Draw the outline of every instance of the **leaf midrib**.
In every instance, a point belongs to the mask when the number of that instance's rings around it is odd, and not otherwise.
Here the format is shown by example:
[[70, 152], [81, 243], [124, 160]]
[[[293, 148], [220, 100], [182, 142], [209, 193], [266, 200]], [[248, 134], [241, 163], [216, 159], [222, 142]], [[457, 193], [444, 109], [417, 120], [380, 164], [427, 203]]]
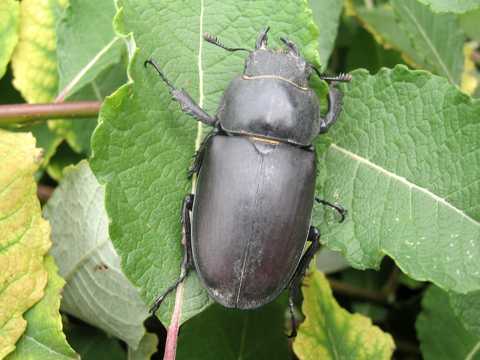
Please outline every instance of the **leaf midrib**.
[[436, 49], [425, 32], [423, 28], [418, 22], [416, 18], [412, 13], [408, 7], [409, 6], [404, 6], [404, 4], [401, 5], [405, 12], [410, 18], [415, 25], [419, 32], [421, 36], [422, 36], [436, 58], [438, 63], [441, 67], [445, 73], [445, 74], [451, 83], [455, 83], [453, 76], [449, 71], [447, 66], [446, 65], [443, 61]]
[[427, 189], [411, 182], [405, 178], [393, 173], [363, 157], [360, 156], [336, 144], [332, 143], [330, 147], [346, 156], [347, 156], [391, 178], [404, 184], [411, 189], [415, 189], [426, 194], [437, 202], [443, 205], [459, 214], [467, 220], [471, 222], [476, 226], [480, 226], [480, 222], [478, 222], [474, 219], [469, 216], [464, 212], [445, 200], [445, 199], [439, 196]]

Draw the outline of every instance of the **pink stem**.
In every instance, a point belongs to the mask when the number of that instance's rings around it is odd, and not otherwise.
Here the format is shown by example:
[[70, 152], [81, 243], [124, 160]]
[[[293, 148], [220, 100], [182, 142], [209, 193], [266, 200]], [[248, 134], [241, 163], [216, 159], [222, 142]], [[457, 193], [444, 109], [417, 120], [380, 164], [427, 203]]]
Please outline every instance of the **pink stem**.
[[164, 355], [163, 360], [174, 360], [176, 355], [177, 342], [178, 338], [179, 326], [181, 315], [183, 300], [184, 284], [182, 281], [178, 286], [176, 292], [176, 296], [174, 310], [169, 327], [167, 333], [167, 337], [165, 347]]

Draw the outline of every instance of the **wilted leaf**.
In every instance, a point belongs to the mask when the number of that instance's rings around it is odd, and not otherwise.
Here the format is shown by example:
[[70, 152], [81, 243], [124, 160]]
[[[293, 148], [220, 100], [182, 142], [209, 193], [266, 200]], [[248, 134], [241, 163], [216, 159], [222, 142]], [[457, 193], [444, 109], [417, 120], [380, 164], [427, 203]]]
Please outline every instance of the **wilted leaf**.
[[42, 298], [47, 280], [47, 273], [43, 265], [44, 256], [50, 245], [49, 235], [50, 231], [48, 223], [41, 218], [40, 205], [36, 195], [36, 185], [33, 177], [40, 161], [40, 150], [35, 148], [35, 141], [31, 134], [12, 133], [0, 129], [0, 197], [0, 259], [0, 324], [0, 358], [14, 350], [16, 342], [25, 330], [26, 322], [22, 317], [23, 313]]
[[282, 297], [274, 302], [255, 310], [239, 310], [227, 309], [217, 304], [213, 305], [207, 310], [184, 325], [180, 331], [177, 355], [177, 360], [202, 360], [217, 359], [228, 360], [241, 359], [245, 360], [282, 359], [291, 359], [291, 356], [285, 332], [285, 322], [286, 298]]
[[79, 359], [79, 357], [68, 344], [62, 329], [62, 320], [59, 311], [61, 294], [62, 288], [65, 282], [57, 273], [57, 268], [52, 257], [47, 256], [44, 263], [48, 273], [48, 281], [45, 291], [45, 296], [25, 314], [25, 318], [28, 324], [26, 331], [16, 345], [16, 351], [7, 357], [7, 360], [52, 360]]
[[480, 6], [480, 2], [477, 0], [417, 0], [429, 6], [433, 11], [438, 12], [445, 12], [462, 13], [479, 8]]
[[425, 294], [422, 303], [423, 310], [418, 317], [416, 323], [417, 335], [420, 341], [420, 346], [423, 358], [426, 360], [450, 360], [455, 359], [476, 360], [480, 359], [480, 336], [469, 333], [455, 316], [449, 303], [448, 294], [435, 286], [431, 286]]
[[[186, 173], [192, 156], [204, 133], [195, 121], [180, 112], [179, 106], [172, 101], [166, 87], [151, 68], [144, 69], [143, 62], [153, 56], [176, 87], [184, 88], [208, 111], [213, 113], [228, 82], [243, 70], [244, 54], [230, 54], [203, 41], [202, 34], [206, 31], [219, 36], [225, 44], [253, 47], [258, 33], [267, 24], [271, 26], [270, 45], [278, 46], [278, 35], [285, 35], [299, 44], [301, 50], [312, 62], [319, 63], [316, 51], [318, 32], [304, 1], [291, 1], [278, 6], [278, 2], [270, 0], [258, 1], [247, 6], [232, 0], [220, 2], [207, 0], [180, 2], [171, 0], [158, 4], [142, 4], [122, 0], [124, 31], [133, 33], [139, 51], [130, 66], [130, 73], [133, 83], [121, 88], [104, 103], [100, 117], [100, 124], [94, 135], [92, 168], [101, 182], [106, 183], [106, 208], [111, 219], [110, 236], [123, 261], [122, 268], [135, 285], [141, 288], [142, 295], [148, 304], [178, 278], [183, 251], [180, 242], [180, 223], [179, 218], [182, 200], [192, 189]], [[208, 298], [193, 272], [186, 281], [182, 317], [183, 321], [197, 314], [209, 304]], [[174, 297], [169, 296], [157, 314], [167, 324]], [[175, 41], [170, 37], [157, 35], [175, 32]], [[179, 26], [178, 18], [189, 19]]]
[[444, 288], [460, 292], [480, 290], [480, 269], [478, 265], [480, 254], [480, 205], [475, 199], [480, 198], [480, 185], [477, 172], [480, 161], [480, 103], [463, 94], [444, 79], [421, 71], [411, 71], [402, 65], [392, 69], [383, 69], [373, 77], [364, 71], [354, 72], [352, 84], [342, 87], [345, 94], [342, 117], [330, 131], [331, 145], [319, 161], [321, 167], [317, 190], [327, 199], [341, 203], [349, 210], [349, 216], [343, 224], [336, 224], [330, 216], [324, 216], [316, 209], [314, 219], [322, 231], [322, 240], [332, 249], [342, 251], [352, 265], [358, 268], [376, 268], [385, 254], [389, 255], [406, 274], [417, 280], [429, 280]]
[[345, 359], [367, 360], [382, 359], [390, 359], [394, 349], [394, 343], [392, 337], [373, 324], [369, 318], [359, 314], [352, 314], [343, 309], [338, 305], [333, 296], [327, 280], [321, 272], [315, 271], [304, 280], [305, 287], [303, 287], [304, 301], [302, 309], [306, 319], [300, 326], [298, 334], [293, 346], [295, 353], [301, 360], [308, 359], [316, 360]]
[[4, 0], [0, 4], [0, 79], [5, 74], [6, 68], [18, 39], [18, 31], [19, 3], [14, 0]]
[[145, 332], [143, 322], [148, 315], [146, 307], [135, 289], [121, 272], [119, 258], [114, 249], [108, 236], [108, 220], [104, 207], [104, 191], [93, 175], [86, 161], [82, 161], [79, 165], [66, 171], [64, 178], [45, 207], [44, 214], [52, 225], [52, 235], [53, 245], [51, 252], [58, 264], [61, 274], [67, 281], [63, 295], [62, 310], [67, 312], [127, 342], [132, 347], [136, 349]]
[[336, 0], [309, 0], [309, 4], [312, 10], [313, 18], [319, 29], [320, 33], [318, 39], [319, 45], [318, 49], [320, 57], [320, 64], [322, 65], [322, 69], [326, 69], [330, 55], [333, 49], [338, 29], [340, 16], [343, 6], [343, 2]]

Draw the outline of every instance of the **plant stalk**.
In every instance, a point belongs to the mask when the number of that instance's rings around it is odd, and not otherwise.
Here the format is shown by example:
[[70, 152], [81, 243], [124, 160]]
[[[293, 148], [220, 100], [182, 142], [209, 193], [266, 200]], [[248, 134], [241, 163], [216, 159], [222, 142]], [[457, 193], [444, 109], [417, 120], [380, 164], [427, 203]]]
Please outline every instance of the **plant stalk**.
[[96, 117], [100, 111], [101, 101], [80, 101], [78, 102], [51, 103], [41, 104], [16, 104], [0, 105], [0, 126], [6, 125], [25, 124], [41, 120], [55, 119], [76, 118], [85, 118]]

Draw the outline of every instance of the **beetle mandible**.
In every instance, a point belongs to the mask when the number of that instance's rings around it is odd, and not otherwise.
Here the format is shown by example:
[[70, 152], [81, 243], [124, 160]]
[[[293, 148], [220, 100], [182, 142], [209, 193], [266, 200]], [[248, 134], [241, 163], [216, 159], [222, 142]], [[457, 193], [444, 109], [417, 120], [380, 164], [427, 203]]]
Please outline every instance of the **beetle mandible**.
[[[267, 47], [268, 26], [258, 36], [254, 50], [227, 47], [210, 34], [204, 34], [205, 40], [230, 52], [248, 51], [243, 74], [233, 79], [224, 94], [216, 115], [212, 117], [198, 105], [186, 91], [176, 89], [151, 58], [144, 65], [152, 65], [168, 87], [173, 99], [180, 103], [182, 110], [198, 121], [213, 127], [197, 151], [190, 173], [198, 176], [195, 194], [186, 195], [182, 208], [182, 222], [185, 240], [183, 260], [179, 279], [156, 299], [150, 311], [155, 312], [167, 294], [174, 290], [194, 267], [209, 295], [218, 303], [228, 308], [251, 309], [259, 307], [273, 300], [286, 288], [290, 290], [289, 307], [292, 314], [293, 304], [292, 293], [298, 290], [309, 263], [320, 246], [320, 232], [309, 224], [314, 200], [338, 210], [343, 221], [346, 211], [341, 207], [315, 197], [316, 155], [312, 142], [317, 135], [325, 132], [337, 119], [341, 110], [342, 95], [334, 84], [352, 80], [349, 74], [334, 76], [322, 74], [302, 57], [296, 45], [285, 38], [280, 38], [286, 47], [275, 51]], [[329, 106], [325, 117], [320, 116], [318, 97], [307, 83], [313, 70], [322, 79], [331, 83], [328, 96]], [[304, 253], [307, 240], [312, 242]], [[294, 334], [295, 325], [292, 317]]]

